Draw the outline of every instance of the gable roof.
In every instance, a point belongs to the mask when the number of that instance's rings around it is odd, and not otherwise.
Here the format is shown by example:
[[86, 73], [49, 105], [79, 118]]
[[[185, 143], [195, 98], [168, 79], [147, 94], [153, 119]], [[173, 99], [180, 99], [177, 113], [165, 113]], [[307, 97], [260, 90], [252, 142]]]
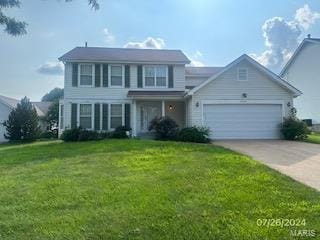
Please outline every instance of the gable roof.
[[[38, 116], [44, 116], [47, 114], [49, 107], [52, 103], [53, 102], [31, 102], [35, 108], [37, 112]], [[16, 99], [8, 97], [1, 95], [0, 96], [0, 102], [1, 102], [6, 105], [11, 109], [17, 108], [16, 107], [17, 105], [20, 101]]]
[[274, 73], [247, 55], [245, 54], [244, 54], [229, 64], [220, 71], [205, 81], [201, 84], [191, 90], [187, 93], [187, 96], [192, 95], [200, 89], [202, 88], [212, 81], [216, 79], [228, 70], [239, 63], [240, 62], [244, 60], [246, 60], [258, 69], [264, 73], [277, 83], [283, 87], [287, 89], [294, 94], [295, 97], [300, 95], [303, 93], [297, 89]]
[[100, 61], [123, 62], [170, 62], [187, 64], [191, 62], [181, 50], [153, 49], [144, 49], [122, 48], [113, 48], [91, 47], [76, 47], [59, 58], [60, 61]]
[[17, 104], [19, 101], [19, 100], [12, 98], [1, 95], [0, 96], [0, 102], [1, 102], [6, 105], [10, 108], [15, 108]]
[[300, 44], [293, 54], [284, 67], [281, 71], [280, 74], [280, 76], [283, 76], [287, 69], [289, 68], [296, 57], [301, 51], [303, 48], [307, 43], [320, 44], [320, 38], [305, 38]]
[[215, 74], [223, 69], [223, 67], [192, 67], [189, 66], [185, 67], [185, 75], [188, 76], [206, 77], [209, 77]]

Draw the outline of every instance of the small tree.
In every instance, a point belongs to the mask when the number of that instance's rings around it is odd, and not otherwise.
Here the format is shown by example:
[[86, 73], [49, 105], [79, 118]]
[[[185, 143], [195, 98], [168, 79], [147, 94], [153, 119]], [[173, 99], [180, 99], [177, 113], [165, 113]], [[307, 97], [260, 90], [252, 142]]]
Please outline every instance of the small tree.
[[6, 139], [8, 139], [12, 141], [17, 140], [22, 140], [27, 141], [34, 140], [38, 138], [40, 132], [40, 128], [38, 124], [39, 119], [35, 109], [30, 101], [26, 96], [18, 103], [16, 108], [12, 110], [7, 121], [5, 121], [4, 125], [6, 128], [7, 133], [4, 135]]

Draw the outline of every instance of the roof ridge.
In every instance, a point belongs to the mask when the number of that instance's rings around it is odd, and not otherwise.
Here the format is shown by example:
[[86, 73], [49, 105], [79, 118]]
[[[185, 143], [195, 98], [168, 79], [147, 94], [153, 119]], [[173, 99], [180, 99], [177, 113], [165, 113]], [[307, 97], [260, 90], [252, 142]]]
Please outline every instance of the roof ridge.
[[145, 50], [162, 51], [181, 51], [182, 53], [182, 50], [180, 49], [164, 49], [148, 48], [133, 48], [117, 47], [110, 47], [94, 46], [91, 47], [87, 46], [89, 47], [82, 46], [78, 46], [74, 48], [95, 48], [108, 49], [125, 50]]

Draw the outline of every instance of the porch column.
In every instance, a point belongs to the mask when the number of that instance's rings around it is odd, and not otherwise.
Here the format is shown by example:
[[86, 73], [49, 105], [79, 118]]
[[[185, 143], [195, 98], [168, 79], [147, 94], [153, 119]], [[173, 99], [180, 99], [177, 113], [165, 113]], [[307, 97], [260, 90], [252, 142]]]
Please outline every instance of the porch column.
[[162, 109], [161, 114], [163, 118], [165, 115], [165, 102], [163, 99], [161, 103], [162, 107], [161, 105]]
[[137, 117], [136, 110], [136, 100], [133, 100], [132, 109], [133, 114], [132, 115], [133, 119], [132, 123], [133, 121], [132, 128], [132, 135], [135, 136], [137, 135], [136, 128], [136, 120], [137, 122], [136, 115]]

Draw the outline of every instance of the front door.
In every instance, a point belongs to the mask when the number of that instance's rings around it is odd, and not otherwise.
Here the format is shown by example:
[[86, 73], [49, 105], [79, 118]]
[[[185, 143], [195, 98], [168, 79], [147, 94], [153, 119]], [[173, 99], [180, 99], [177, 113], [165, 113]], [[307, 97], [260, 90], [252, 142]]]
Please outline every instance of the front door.
[[156, 117], [160, 117], [161, 115], [161, 103], [157, 102], [150, 102], [146, 103], [142, 103], [141, 106], [141, 132], [148, 132], [148, 128], [151, 121]]

